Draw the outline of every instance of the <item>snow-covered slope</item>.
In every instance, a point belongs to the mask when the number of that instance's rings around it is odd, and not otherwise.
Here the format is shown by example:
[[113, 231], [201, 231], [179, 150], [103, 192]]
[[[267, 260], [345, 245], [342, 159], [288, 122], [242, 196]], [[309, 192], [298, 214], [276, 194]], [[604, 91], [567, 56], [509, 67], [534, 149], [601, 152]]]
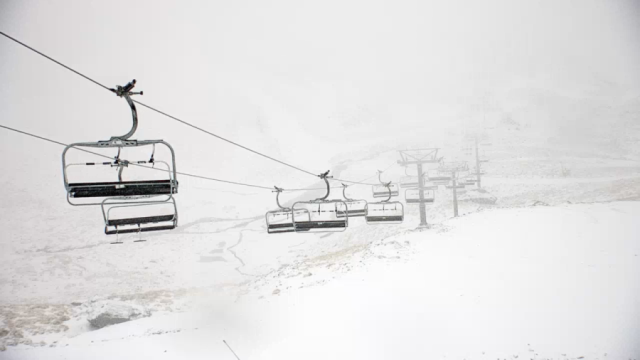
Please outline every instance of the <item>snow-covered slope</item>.
[[[639, 204], [634, 202], [489, 210], [447, 221], [428, 231], [404, 232], [321, 256], [312, 255], [289, 263], [263, 275], [256, 273], [241, 287], [225, 287], [223, 291], [187, 290], [173, 295], [180, 298], [184, 310], [170, 313], [160, 311], [147, 318], [73, 336], [65, 332], [32, 337], [34, 342], [43, 341], [44, 347], [10, 347], [3, 356], [13, 359], [56, 359], [160, 357], [170, 359], [234, 359], [223, 340], [231, 346], [241, 359], [327, 359], [450, 358], [454, 359], [513, 358], [540, 359], [634, 359], [639, 355], [640, 311], [637, 300], [640, 290]], [[11, 329], [29, 322], [31, 332], [45, 328], [46, 316], [34, 317], [42, 308], [54, 312], [56, 305], [41, 305], [20, 316], [13, 307], [3, 307], [3, 314]], [[270, 238], [271, 245], [285, 243], [282, 253], [292, 252], [304, 241], [285, 238]], [[93, 304], [90, 299], [86, 304], [61, 305], [60, 316], [80, 316], [77, 308]], [[224, 261], [198, 264], [209, 267], [209, 278], [225, 268]], [[141, 296], [110, 300], [143, 303]], [[258, 242], [247, 239], [241, 243], [248, 248], [259, 248]], [[71, 321], [73, 335], [82, 324]]]

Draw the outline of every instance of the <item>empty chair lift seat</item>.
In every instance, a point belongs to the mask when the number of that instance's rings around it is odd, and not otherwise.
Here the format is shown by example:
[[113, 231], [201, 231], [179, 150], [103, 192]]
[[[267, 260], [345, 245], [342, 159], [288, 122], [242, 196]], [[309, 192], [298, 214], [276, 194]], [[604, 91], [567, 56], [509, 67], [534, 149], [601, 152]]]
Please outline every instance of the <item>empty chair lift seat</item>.
[[366, 216], [365, 217], [367, 224], [399, 224], [403, 222], [404, 214], [403, 204], [397, 202], [382, 202], [380, 203], [369, 203], [367, 206]]
[[348, 217], [338, 217], [338, 207], [345, 208], [348, 206], [342, 201], [310, 201], [306, 202], [298, 202], [294, 204], [292, 208], [294, 212], [304, 211], [303, 216], [296, 214], [294, 217], [294, 228], [296, 232], [329, 232], [344, 231], [348, 226]]
[[[455, 189], [464, 189], [465, 187], [465, 185], [463, 184], [456, 184], [455, 187]], [[454, 185], [450, 184], [445, 186], [446, 189], [454, 189]]]
[[296, 222], [295, 227], [295, 231], [302, 232], [314, 230], [322, 230], [333, 231], [337, 229], [346, 229], [347, 225], [346, 221], [342, 220], [337, 220], [333, 221], [308, 221]]
[[360, 217], [365, 216], [366, 212], [366, 208], [367, 202], [364, 200], [345, 200], [346, 207], [340, 203], [336, 204], [337, 217], [342, 218], [346, 216], [351, 217]]
[[[133, 233], [154, 231], [167, 230], [173, 230], [177, 224], [175, 213], [170, 215], [163, 215], [132, 218], [116, 219], [109, 219], [106, 221], [105, 234], [109, 235], [118, 234]], [[141, 225], [162, 223], [165, 222], [170, 222], [170, 224], [163, 225], [142, 227]], [[131, 228], [119, 229], [120, 226], [136, 226], [138, 227]], [[113, 230], [109, 228], [113, 226]]]
[[406, 188], [416, 188], [420, 185], [418, 180], [418, 176], [406, 176], [400, 179], [400, 183], [401, 187]]
[[433, 203], [435, 199], [435, 195], [434, 191], [428, 190], [424, 190], [423, 201], [420, 200], [420, 191], [416, 189], [408, 189], [405, 193], [405, 199], [408, 204], [419, 203], [423, 202], [424, 203], [429, 204]]
[[69, 196], [73, 198], [104, 197], [136, 196], [145, 195], [168, 195], [177, 193], [177, 185], [175, 181], [167, 179], [167, 180], [128, 181], [116, 182], [86, 183], [69, 183]]
[[[295, 232], [295, 229], [293, 219], [293, 214], [291, 210], [283, 209], [285, 210], [279, 210], [271, 211], [266, 214], [267, 231], [269, 234], [276, 233]], [[310, 219], [309, 211], [303, 210], [297, 210], [296, 215], [300, 219]]]

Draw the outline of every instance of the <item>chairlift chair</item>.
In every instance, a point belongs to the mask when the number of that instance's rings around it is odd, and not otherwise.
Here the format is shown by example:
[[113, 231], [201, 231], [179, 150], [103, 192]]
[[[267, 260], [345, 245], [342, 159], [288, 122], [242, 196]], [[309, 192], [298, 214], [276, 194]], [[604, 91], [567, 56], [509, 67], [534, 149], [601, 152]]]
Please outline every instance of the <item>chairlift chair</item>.
[[[177, 182], [169, 164], [165, 161], [159, 161], [154, 159], [155, 149], [155, 144], [152, 144], [153, 149], [149, 161], [132, 161], [120, 159], [120, 147], [114, 161], [110, 162], [96, 162], [74, 163], [65, 164], [64, 180], [67, 191], [67, 199], [70, 204], [75, 206], [90, 205], [98, 205], [98, 203], [85, 202], [79, 199], [102, 197], [152, 196], [157, 195], [171, 195], [177, 193]], [[93, 166], [91, 167], [103, 166], [116, 167], [118, 172], [117, 181], [99, 182], [69, 182], [68, 177], [69, 169], [80, 166]], [[146, 168], [164, 171], [167, 175], [167, 179], [152, 179], [140, 181], [123, 181], [122, 175], [124, 167], [143, 166]], [[72, 144], [69, 149], [74, 146], [82, 147], [86, 145]], [[141, 164], [147, 164], [152, 166], [150, 167]]]
[[330, 186], [327, 179], [329, 171], [318, 176], [326, 182], [327, 192], [324, 197], [308, 201], [300, 201], [293, 204], [292, 209], [293, 214], [292, 218], [295, 232], [315, 233], [318, 232], [339, 232], [347, 229], [349, 216], [338, 217], [339, 209], [348, 209], [347, 204], [341, 200], [326, 200], [330, 193]]
[[408, 204], [419, 203], [423, 202], [427, 204], [433, 204], [435, 200], [435, 192], [432, 190], [424, 190], [424, 194], [421, 202], [420, 195], [420, 189], [407, 189], [405, 192], [405, 200]]
[[[465, 184], [457, 183], [456, 182], [455, 189], [463, 189], [465, 188]], [[444, 187], [447, 189], [454, 189], [454, 185], [450, 183]]]
[[384, 197], [388, 196], [390, 191], [392, 197], [400, 195], [399, 194], [399, 188], [397, 184], [393, 183], [389, 183], [388, 187], [384, 185], [374, 185], [373, 188], [373, 197], [376, 198]]
[[[291, 208], [283, 207], [279, 202], [279, 196], [283, 189], [275, 187], [277, 193], [276, 197], [276, 201], [279, 208], [278, 210], [270, 211], [265, 214], [265, 218], [267, 226], [267, 231], [269, 234], [276, 233], [295, 232], [293, 218], [294, 214]], [[297, 216], [310, 221], [310, 215], [308, 211], [303, 209], [304, 210], [297, 210], [296, 213]]]
[[[130, 107], [132, 113], [133, 125], [127, 134], [120, 136], [114, 136], [105, 141], [74, 143], [66, 146], [62, 154], [63, 177], [68, 203], [75, 206], [100, 205], [103, 209], [103, 213], [105, 217], [105, 233], [109, 235], [130, 232], [136, 232], [174, 229], [177, 225], [177, 210], [173, 196], [178, 190], [175, 155], [173, 148], [163, 140], [129, 140], [136, 130], [138, 125], [138, 119], [135, 105], [130, 96], [143, 93], [131, 92], [137, 82], [134, 80], [123, 87], [118, 85], [116, 89], [111, 89], [118, 97], [124, 97]], [[68, 173], [70, 168], [79, 166], [87, 166], [95, 168], [99, 166], [109, 166], [117, 169], [117, 179], [97, 182], [70, 182]], [[114, 206], [120, 209], [133, 206], [137, 209], [164, 203], [172, 203], [175, 211], [172, 215], [164, 215], [159, 218], [154, 216], [132, 217], [125, 219], [109, 219], [110, 208]], [[90, 152], [85, 148], [117, 148], [118, 152], [113, 161], [105, 162], [67, 163], [67, 152], [73, 148]], [[167, 179], [154, 179], [123, 181], [123, 169], [131, 167], [151, 168], [166, 172]], [[138, 148], [146, 146], [152, 147], [150, 160], [138, 161], [131, 161], [120, 158], [122, 148]], [[154, 158], [157, 145], [162, 145], [170, 151], [171, 157], [170, 163], [163, 161], [158, 161]], [[164, 222], [168, 221], [170, 225], [142, 227], [141, 224]], [[117, 227], [128, 225], [138, 226], [138, 229], [121, 229]], [[156, 164], [166, 167], [166, 169], [156, 168]], [[101, 197], [105, 200], [93, 200]]]
[[432, 182], [425, 181], [422, 188], [424, 190], [438, 190], [438, 185]]
[[432, 182], [437, 185], [444, 185], [448, 184], [451, 180], [452, 179], [451, 174], [446, 173], [438, 171], [439, 170], [430, 170], [428, 174], [428, 180]]
[[340, 218], [347, 216], [350, 217], [358, 217], [365, 216], [366, 210], [367, 200], [357, 200], [351, 199], [346, 196], [346, 191], [347, 185], [343, 183], [343, 194], [345, 206], [344, 208], [340, 203], [336, 203], [337, 209], [337, 217]]
[[[367, 224], [399, 224], [403, 222], [404, 216], [404, 208], [402, 203], [398, 202], [390, 202], [391, 196], [397, 196], [399, 192], [396, 184], [395, 189], [391, 182], [384, 183], [381, 179], [381, 171], [378, 171], [378, 179], [381, 185], [376, 185], [386, 190], [387, 199], [377, 202], [367, 204], [365, 217]], [[374, 186], [374, 197], [376, 197], [376, 192]], [[383, 193], [379, 190], [379, 194]]]
[[[135, 84], [135, 79], [123, 87], [118, 86], [117, 90], [113, 90], [117, 95], [126, 99], [132, 111], [133, 125], [131, 129], [127, 134], [120, 136], [113, 136], [110, 140], [94, 142], [74, 143], [67, 146], [62, 153], [63, 176], [68, 202], [72, 205], [98, 205], [102, 203], [81, 203], [72, 201], [72, 199], [86, 198], [136, 196], [159, 195], [171, 195], [177, 193], [178, 185], [176, 176], [175, 155], [172, 147], [163, 140], [132, 140], [128, 139], [136, 132], [138, 124], [137, 112], [134, 104], [130, 96], [138, 93], [131, 92]], [[70, 182], [68, 171], [70, 167], [82, 165], [94, 167], [104, 165], [118, 168], [118, 181], [86, 182]], [[82, 148], [118, 148], [118, 154], [112, 162], [92, 162], [67, 164], [67, 152], [74, 148], [86, 150]], [[148, 163], [154, 167], [156, 163], [161, 163], [167, 167], [166, 171], [169, 178], [160, 180], [146, 180], [122, 181], [123, 169], [132, 166], [144, 166]], [[120, 158], [121, 150], [128, 147], [141, 147], [150, 145], [153, 149], [149, 161], [131, 161]], [[154, 159], [156, 145], [162, 145], [167, 147], [171, 154], [171, 165]]]
[[391, 183], [386, 183], [387, 193], [387, 199], [380, 202], [368, 203], [366, 207], [366, 213], [365, 217], [367, 224], [399, 224], [403, 222], [404, 216], [404, 208], [402, 202], [389, 202], [392, 196]]
[[390, 193], [392, 197], [399, 195], [399, 189], [398, 184], [392, 183], [390, 182], [386, 183], [381, 180], [382, 171], [378, 171], [378, 177], [380, 184], [378, 185], [373, 185], [373, 197], [376, 198], [383, 197], [387, 197]]
[[471, 186], [476, 184], [478, 180], [470, 176], [465, 178], [464, 178], [462, 182], [465, 185]]
[[419, 187], [419, 183], [418, 176], [405, 176], [400, 179], [400, 186], [403, 188], [408, 189], [415, 188]]

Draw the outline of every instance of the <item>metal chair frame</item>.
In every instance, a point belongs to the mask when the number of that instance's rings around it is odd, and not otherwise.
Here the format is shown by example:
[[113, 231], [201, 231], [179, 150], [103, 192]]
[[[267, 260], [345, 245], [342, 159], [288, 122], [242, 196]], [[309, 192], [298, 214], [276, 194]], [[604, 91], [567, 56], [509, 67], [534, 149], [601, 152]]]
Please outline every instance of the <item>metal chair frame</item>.
[[[330, 186], [327, 179], [332, 177], [328, 176], [329, 171], [317, 176], [325, 181], [327, 191], [324, 197], [308, 201], [299, 201], [293, 204], [291, 209], [294, 213], [293, 220], [294, 230], [297, 232], [309, 233], [326, 232], [338, 232], [345, 231], [348, 226], [348, 222], [349, 216], [338, 217], [338, 207], [349, 210], [347, 204], [341, 200], [326, 200], [330, 193]], [[301, 210], [307, 210], [309, 217], [307, 221], [300, 221], [295, 217], [295, 212]], [[317, 206], [318, 211], [312, 211], [302, 208], [296, 208], [301, 205], [304, 206]], [[333, 213], [335, 217], [320, 220], [322, 213]], [[329, 208], [329, 210], [321, 210], [323, 206]]]
[[361, 217], [366, 215], [366, 210], [367, 200], [357, 200], [351, 199], [347, 197], [346, 192], [347, 185], [343, 183], [343, 192], [344, 202], [346, 206], [345, 208], [342, 208], [338, 202], [337, 207], [337, 218], [348, 217]]
[[[387, 199], [380, 202], [370, 203], [367, 204], [365, 217], [367, 224], [399, 224], [403, 222], [404, 218], [404, 205], [400, 202], [390, 202], [392, 195], [391, 189], [387, 186], [388, 191], [388, 195]], [[388, 211], [385, 207], [388, 206], [393, 206], [393, 210], [397, 213], [391, 216], [387, 215], [377, 215], [372, 212], [377, 211], [381, 211], [383, 212]], [[398, 206], [400, 207], [399, 215], [397, 214]], [[374, 208], [380, 206], [382, 207], [378, 210]]]
[[[177, 227], [178, 223], [178, 213], [175, 199], [170, 195], [163, 200], [142, 200], [160, 196], [119, 197], [113, 197], [105, 199], [101, 204], [102, 213], [105, 224], [105, 234], [108, 235], [131, 233], [135, 233], [165, 230], [171, 230]], [[130, 217], [118, 219], [113, 219], [110, 212], [116, 209], [137, 207], [158, 206], [156, 205], [171, 204], [173, 208], [173, 213], [166, 215], [158, 215], [142, 217]], [[146, 227], [141, 226], [147, 224], [167, 223], [171, 224]], [[137, 228], [128, 228], [128, 226], [137, 226]], [[119, 200], [116, 202], [109, 202], [113, 200]], [[125, 227], [125, 229], [119, 229], [119, 227]]]
[[[277, 210], [270, 211], [265, 214], [265, 218], [267, 226], [267, 231], [269, 234], [278, 233], [295, 232], [295, 229], [293, 221], [294, 214], [291, 208], [284, 207], [280, 204], [279, 199], [280, 193], [285, 190], [274, 186], [276, 194], [276, 202], [279, 209]], [[298, 215], [302, 214], [306, 214], [308, 221], [310, 221], [310, 215], [308, 210], [298, 210]], [[284, 217], [286, 221], [282, 222], [275, 222], [269, 218], [275, 218]]]
[[[405, 200], [407, 204], [420, 203], [420, 189], [407, 189], [405, 192]], [[435, 199], [435, 192], [432, 190], [424, 190], [424, 204], [430, 205], [434, 203]], [[410, 194], [416, 194], [411, 196]], [[429, 194], [429, 196], [426, 195]]]
[[378, 171], [378, 179], [381, 185], [373, 185], [372, 189], [374, 198], [384, 197], [389, 195], [394, 196], [399, 196], [399, 189], [398, 185], [391, 182], [382, 182], [381, 177], [382, 171]]
[[[137, 82], [134, 80], [123, 87], [119, 86], [115, 89], [111, 89], [117, 96], [125, 98], [131, 110], [133, 124], [129, 132], [121, 136], [114, 136], [105, 141], [74, 143], [66, 146], [62, 154], [62, 161], [64, 185], [67, 192], [67, 200], [71, 205], [76, 206], [101, 205], [101, 202], [87, 203], [74, 203], [71, 198], [120, 197], [131, 197], [147, 195], [171, 195], [177, 193], [178, 187], [175, 156], [173, 148], [166, 142], [162, 140], [132, 140], [128, 139], [135, 133], [138, 126], [137, 110], [131, 96], [139, 93], [131, 92]], [[159, 162], [168, 166], [169, 180], [127, 181], [122, 181], [122, 173], [125, 167], [147, 163], [155, 164], [154, 154], [156, 145], [165, 145], [171, 152], [171, 166], [164, 162]], [[86, 165], [90, 166], [101, 165], [108, 165], [118, 168], [118, 182], [83, 183], [70, 183], [68, 179], [68, 170], [70, 166]], [[81, 163], [67, 164], [66, 154], [72, 148], [118, 148], [118, 153], [113, 162], [91, 163]], [[154, 146], [150, 161], [140, 161], [132, 162], [120, 159], [121, 149], [127, 147], [149, 146]]]

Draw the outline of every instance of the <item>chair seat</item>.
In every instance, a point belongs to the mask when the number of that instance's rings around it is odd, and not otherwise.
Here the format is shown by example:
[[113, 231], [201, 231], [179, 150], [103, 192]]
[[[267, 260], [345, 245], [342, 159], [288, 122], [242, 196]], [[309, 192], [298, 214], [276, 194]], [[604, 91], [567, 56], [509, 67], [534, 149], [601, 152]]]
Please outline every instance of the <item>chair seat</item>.
[[296, 230], [300, 229], [301, 230], [306, 230], [320, 228], [346, 228], [347, 224], [346, 221], [310, 221], [308, 222], [296, 222], [295, 225]]
[[88, 183], [69, 183], [69, 189], [70, 197], [76, 198], [99, 197], [129, 196], [148, 195], [166, 195], [178, 192], [177, 191], [176, 183], [171, 180], [149, 180], [147, 181], [134, 181], [112, 182]]
[[341, 211], [339, 210], [337, 213], [338, 218], [339, 217], [343, 217], [346, 215], [350, 217], [359, 216], [364, 216], [366, 213], [367, 212], [363, 209], [359, 209], [355, 210]]
[[366, 218], [367, 222], [402, 222], [403, 220], [403, 216], [367, 216]]
[[285, 223], [281, 224], [269, 224], [267, 229], [269, 234], [270, 233], [277, 233], [294, 232], [295, 230], [293, 223]]
[[140, 228], [136, 228], [121, 230], [109, 230], [105, 229], [105, 234], [109, 235], [118, 234], [134, 233], [143, 232], [157, 231], [166, 230], [170, 230], [175, 229], [176, 225], [166, 225], [164, 226], [146, 227]]
[[170, 215], [153, 216], [133, 218], [117, 219], [111, 219], [107, 221], [107, 225], [110, 226], [132, 225], [163, 222], [169, 221], [173, 221], [175, 219], [175, 215]]
[[[419, 203], [421, 202], [420, 199], [407, 199], [406, 202], [409, 203]], [[434, 201], [434, 199], [424, 199], [423, 202], [426, 203], [433, 203]]]
[[276, 229], [280, 228], [293, 227], [293, 223], [283, 223], [279, 224], [270, 224], [267, 226], [271, 229]]
[[373, 193], [373, 197], [375, 198], [380, 197], [388, 197], [390, 194], [392, 197], [400, 195], [398, 191], [391, 191], [391, 193], [387, 192], [377, 192]]

